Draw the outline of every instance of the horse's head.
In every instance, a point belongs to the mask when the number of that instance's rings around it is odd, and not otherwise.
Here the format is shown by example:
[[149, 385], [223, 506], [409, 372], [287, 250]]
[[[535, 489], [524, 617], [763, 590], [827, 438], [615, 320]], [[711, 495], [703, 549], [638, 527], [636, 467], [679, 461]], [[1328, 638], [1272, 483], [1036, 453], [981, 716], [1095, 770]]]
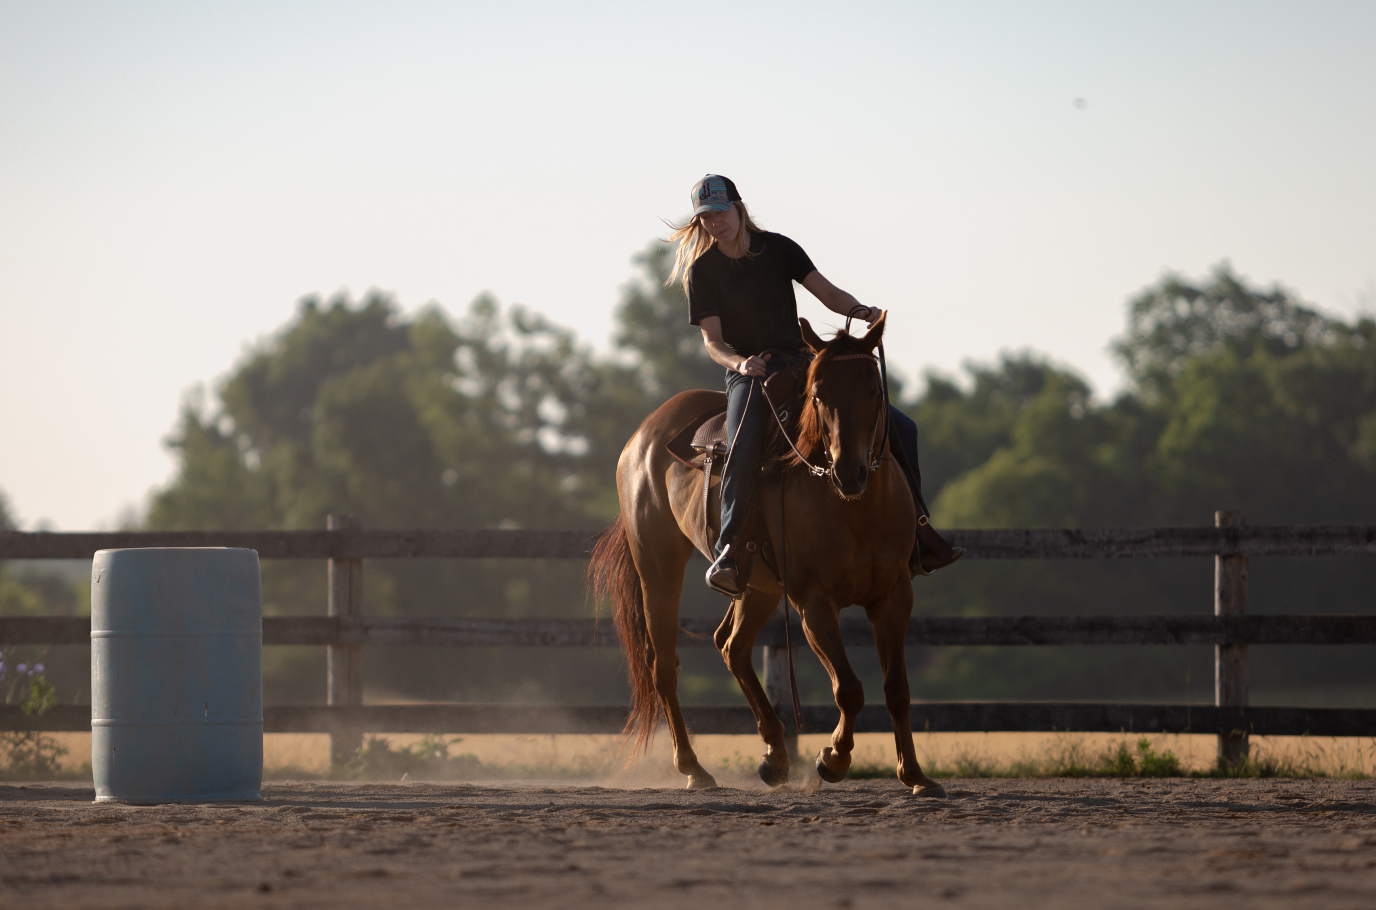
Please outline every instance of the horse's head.
[[808, 372], [805, 403], [799, 422], [798, 450], [811, 462], [828, 462], [831, 481], [844, 498], [853, 500], [864, 493], [870, 472], [883, 452], [887, 423], [886, 402], [880, 370], [873, 354], [883, 335], [886, 313], [861, 337], [854, 337], [842, 330], [825, 343], [814, 331], [806, 319], [799, 319], [804, 341], [816, 356]]

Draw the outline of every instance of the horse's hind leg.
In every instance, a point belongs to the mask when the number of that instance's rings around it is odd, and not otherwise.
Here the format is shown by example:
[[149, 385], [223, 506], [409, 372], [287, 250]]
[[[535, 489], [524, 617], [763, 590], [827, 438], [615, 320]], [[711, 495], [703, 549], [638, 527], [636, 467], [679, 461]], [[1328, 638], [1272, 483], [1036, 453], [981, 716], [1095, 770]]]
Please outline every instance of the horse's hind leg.
[[667, 542], [659, 548], [641, 545], [637, 560], [644, 595], [647, 629], [654, 651], [653, 675], [655, 688], [666, 714], [673, 743], [675, 769], [689, 777], [688, 788], [697, 789], [717, 786], [714, 777], [702, 767], [693, 750], [677, 695], [679, 615], [679, 603], [689, 551], [686, 539], [678, 546]]
[[757, 722], [757, 729], [767, 747], [758, 769], [762, 780], [772, 788], [788, 781], [790, 761], [784, 736], [784, 726], [770, 702], [754, 670], [752, 658], [755, 641], [760, 630], [771, 618], [779, 595], [747, 587], [745, 596], [733, 602], [728, 618], [733, 621], [729, 633], [723, 640], [718, 629], [717, 644], [728, 667], [740, 686]]
[[916, 756], [911, 729], [910, 710], [910, 693], [905, 660], [905, 643], [912, 607], [912, 589], [905, 579], [892, 590], [885, 601], [866, 610], [874, 629], [876, 647], [883, 675], [886, 706], [891, 716], [898, 760], [897, 777], [907, 786], [912, 787], [914, 794], [933, 797], [946, 797], [943, 787], [923, 772]]
[[816, 769], [823, 780], [834, 784], [845, 778], [850, 766], [854, 744], [854, 730], [858, 715], [864, 704], [863, 685], [849, 663], [845, 650], [839, 622], [839, 610], [826, 599], [815, 599], [802, 604], [803, 627], [809, 643], [831, 677], [834, 697], [840, 712], [840, 718], [832, 736], [832, 745], [823, 749], [818, 755]]

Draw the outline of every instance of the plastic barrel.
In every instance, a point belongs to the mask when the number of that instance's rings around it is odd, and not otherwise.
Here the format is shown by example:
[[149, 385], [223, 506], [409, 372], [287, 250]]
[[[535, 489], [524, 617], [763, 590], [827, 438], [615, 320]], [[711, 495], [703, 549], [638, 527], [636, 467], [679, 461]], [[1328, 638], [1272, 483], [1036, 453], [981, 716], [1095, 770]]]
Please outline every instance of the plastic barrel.
[[97, 551], [92, 568], [92, 765], [97, 801], [162, 802], [260, 799], [262, 771], [262, 603], [260, 566], [256, 550], [222, 548], [146, 548]]

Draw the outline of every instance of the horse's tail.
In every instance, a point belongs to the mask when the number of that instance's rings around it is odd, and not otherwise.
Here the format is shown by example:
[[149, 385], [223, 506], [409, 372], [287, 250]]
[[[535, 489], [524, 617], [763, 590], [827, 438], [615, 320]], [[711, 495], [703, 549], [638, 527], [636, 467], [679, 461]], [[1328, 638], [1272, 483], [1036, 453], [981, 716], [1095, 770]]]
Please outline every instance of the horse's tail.
[[640, 577], [632, 557], [626, 528], [622, 516], [618, 516], [593, 549], [587, 576], [588, 586], [596, 602], [610, 601], [620, 642], [627, 659], [627, 675], [632, 695], [631, 709], [623, 733], [627, 745], [635, 738], [628, 765], [648, 746], [659, 721], [660, 707], [653, 676], [654, 652], [646, 622], [644, 597]]

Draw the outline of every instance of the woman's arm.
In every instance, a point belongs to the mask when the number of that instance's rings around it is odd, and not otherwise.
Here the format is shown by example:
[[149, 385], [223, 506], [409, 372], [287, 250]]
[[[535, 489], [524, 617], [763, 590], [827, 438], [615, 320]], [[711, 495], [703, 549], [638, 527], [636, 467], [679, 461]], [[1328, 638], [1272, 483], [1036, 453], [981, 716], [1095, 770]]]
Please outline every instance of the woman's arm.
[[729, 370], [748, 376], [765, 376], [765, 363], [771, 358], [769, 354], [743, 357], [730, 348], [722, 339], [720, 316], [710, 316], [701, 318], [699, 325], [707, 352], [712, 360]]
[[802, 281], [802, 285], [829, 309], [843, 316], [848, 315], [855, 307], [862, 307], [863, 314], [855, 314], [872, 326], [884, 312], [876, 307], [869, 307], [859, 303], [855, 297], [847, 292], [836, 287], [818, 271], [814, 269]]

